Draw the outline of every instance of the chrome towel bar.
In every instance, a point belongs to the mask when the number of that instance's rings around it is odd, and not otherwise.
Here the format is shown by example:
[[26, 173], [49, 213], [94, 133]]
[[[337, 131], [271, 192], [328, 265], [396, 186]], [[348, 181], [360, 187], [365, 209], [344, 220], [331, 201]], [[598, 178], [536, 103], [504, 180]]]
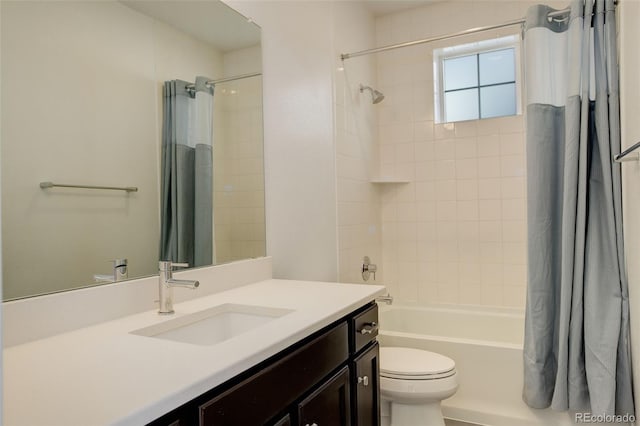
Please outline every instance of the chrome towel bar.
[[640, 142], [636, 143], [619, 154], [615, 155], [613, 158], [613, 162], [619, 163], [629, 161], [640, 161], [640, 152], [635, 152], [640, 146]]
[[89, 189], [110, 190], [119, 190], [129, 192], [137, 192], [139, 188], [135, 187], [121, 187], [103, 186], [81, 185], [61, 184], [50, 182], [40, 182], [40, 188], [45, 189], [56, 187], [71, 188]]

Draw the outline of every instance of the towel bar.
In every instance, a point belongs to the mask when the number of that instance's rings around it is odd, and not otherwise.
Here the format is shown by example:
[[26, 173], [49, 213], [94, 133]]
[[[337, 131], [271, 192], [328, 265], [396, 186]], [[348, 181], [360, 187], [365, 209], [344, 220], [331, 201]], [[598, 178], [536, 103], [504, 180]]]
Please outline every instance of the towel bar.
[[[640, 148], [640, 142], [636, 143], [619, 154], [615, 155], [613, 159], [614, 162], [619, 163], [629, 161], [640, 161], [640, 152], [633, 152], [639, 148]], [[636, 155], [630, 155], [634, 153]]]
[[123, 187], [101, 186], [81, 185], [61, 184], [50, 182], [42, 182], [38, 185], [43, 189], [46, 189], [56, 187], [72, 188], [89, 189], [112, 190], [120, 190], [128, 192], [137, 192], [139, 188], [135, 187]]

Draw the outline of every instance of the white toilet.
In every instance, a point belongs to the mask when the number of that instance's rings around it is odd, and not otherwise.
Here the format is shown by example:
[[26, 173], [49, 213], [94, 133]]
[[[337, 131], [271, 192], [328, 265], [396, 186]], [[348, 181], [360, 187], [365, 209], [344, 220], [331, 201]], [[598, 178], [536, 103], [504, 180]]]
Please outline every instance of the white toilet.
[[399, 347], [381, 347], [380, 352], [380, 389], [382, 398], [391, 402], [391, 426], [445, 426], [440, 405], [441, 401], [454, 395], [458, 387], [457, 375], [454, 361], [448, 357], [435, 353], [418, 349]]

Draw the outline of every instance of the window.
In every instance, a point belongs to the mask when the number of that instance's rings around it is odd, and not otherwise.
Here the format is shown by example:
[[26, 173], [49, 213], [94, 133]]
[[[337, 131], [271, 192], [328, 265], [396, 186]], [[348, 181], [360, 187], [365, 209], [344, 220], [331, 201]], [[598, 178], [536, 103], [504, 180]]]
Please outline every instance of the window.
[[499, 39], [434, 50], [436, 122], [452, 122], [515, 115], [519, 113], [519, 56], [518, 39], [512, 36]]

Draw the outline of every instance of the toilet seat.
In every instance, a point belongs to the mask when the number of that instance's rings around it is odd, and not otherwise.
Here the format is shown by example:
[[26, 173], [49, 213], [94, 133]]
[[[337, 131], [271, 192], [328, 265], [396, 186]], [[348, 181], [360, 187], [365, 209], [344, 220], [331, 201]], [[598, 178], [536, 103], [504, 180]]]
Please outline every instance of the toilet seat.
[[451, 359], [445, 356], [431, 352], [412, 348], [398, 347], [382, 347], [380, 350], [380, 376], [393, 379], [408, 380], [430, 380], [441, 379], [453, 376], [456, 372], [455, 369], [455, 362]]

